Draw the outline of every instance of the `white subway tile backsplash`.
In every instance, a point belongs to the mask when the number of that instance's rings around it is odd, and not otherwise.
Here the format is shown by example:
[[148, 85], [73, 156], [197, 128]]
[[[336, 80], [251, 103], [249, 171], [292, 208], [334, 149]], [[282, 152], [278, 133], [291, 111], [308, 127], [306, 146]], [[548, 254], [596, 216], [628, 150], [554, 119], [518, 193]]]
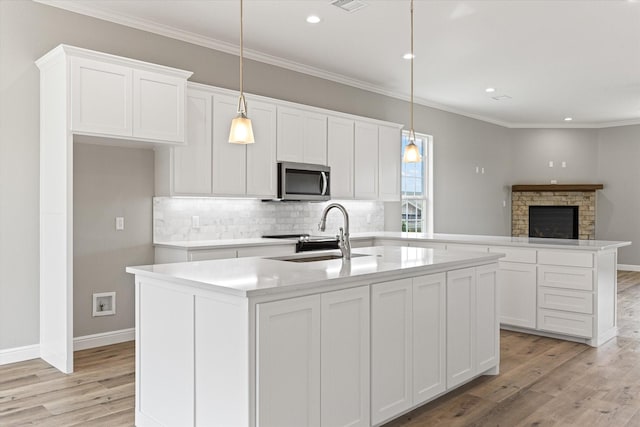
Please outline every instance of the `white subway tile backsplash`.
[[[317, 225], [322, 211], [329, 202], [318, 203], [302, 202], [263, 202], [259, 200], [153, 197], [154, 242], [187, 241], [261, 237], [265, 234], [276, 234], [303, 233], [318, 234]], [[384, 231], [384, 203], [375, 201], [338, 201], [349, 211], [351, 232], [365, 232]], [[330, 234], [336, 233], [342, 225], [342, 216], [338, 210], [332, 210], [328, 215], [326, 231]], [[200, 216], [200, 226], [197, 230], [191, 227], [191, 216]]]

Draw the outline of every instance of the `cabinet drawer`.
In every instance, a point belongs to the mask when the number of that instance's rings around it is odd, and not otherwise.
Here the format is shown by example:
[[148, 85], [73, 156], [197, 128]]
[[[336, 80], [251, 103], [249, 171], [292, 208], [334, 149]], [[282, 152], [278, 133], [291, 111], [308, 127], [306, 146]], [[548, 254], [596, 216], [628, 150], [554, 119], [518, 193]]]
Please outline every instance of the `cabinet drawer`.
[[488, 252], [489, 248], [488, 246], [477, 245], [469, 244], [457, 244], [451, 243], [453, 244], [447, 244], [445, 249], [449, 250], [473, 252]]
[[593, 272], [591, 269], [579, 268], [544, 266], [538, 266], [538, 285], [541, 286], [591, 291], [593, 288]]
[[542, 309], [538, 309], [538, 329], [545, 331], [559, 333], [588, 338], [592, 338], [593, 330], [593, 319], [591, 315], [572, 313]]
[[505, 257], [501, 258], [500, 261], [513, 262], [536, 264], [536, 250], [518, 248], [508, 247], [489, 247], [489, 252], [494, 253], [501, 253], [505, 254]]
[[589, 268], [593, 267], [593, 254], [589, 252], [561, 251], [539, 250], [538, 253], [538, 263], [540, 264], [564, 266], [585, 267]]
[[588, 314], [593, 314], [593, 296], [592, 292], [574, 291], [554, 288], [538, 287], [538, 304], [540, 308], [560, 310]]

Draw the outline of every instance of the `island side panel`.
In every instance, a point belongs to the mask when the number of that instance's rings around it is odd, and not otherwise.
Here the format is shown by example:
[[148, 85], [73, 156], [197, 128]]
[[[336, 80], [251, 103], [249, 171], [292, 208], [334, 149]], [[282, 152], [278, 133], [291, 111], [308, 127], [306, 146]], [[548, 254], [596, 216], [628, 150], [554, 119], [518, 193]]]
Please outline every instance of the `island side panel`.
[[136, 407], [135, 420], [138, 427], [169, 425], [181, 425], [188, 426], [194, 424], [194, 354], [193, 295], [185, 290], [170, 283], [145, 277], [136, 276], [135, 284], [136, 290]]
[[600, 346], [613, 337], [617, 336], [617, 250], [613, 250], [598, 252], [596, 259], [596, 276], [597, 280], [596, 285], [596, 333], [596, 338], [595, 342], [589, 343], [593, 346]]

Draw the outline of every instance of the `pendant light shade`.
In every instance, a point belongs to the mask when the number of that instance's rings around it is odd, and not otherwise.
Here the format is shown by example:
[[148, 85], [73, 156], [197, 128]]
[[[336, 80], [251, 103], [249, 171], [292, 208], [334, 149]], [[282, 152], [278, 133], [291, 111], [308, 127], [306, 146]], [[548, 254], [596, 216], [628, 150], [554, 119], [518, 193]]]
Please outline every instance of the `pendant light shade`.
[[251, 121], [247, 116], [247, 106], [243, 91], [243, 0], [240, 0], [240, 93], [238, 105], [238, 116], [232, 120], [229, 138], [229, 143], [242, 144], [250, 144], [255, 142], [252, 127]]
[[411, 49], [410, 53], [411, 69], [410, 91], [411, 95], [410, 100], [410, 122], [409, 143], [405, 147], [403, 158], [403, 162], [408, 163], [414, 163], [421, 162], [422, 158], [420, 154], [419, 149], [415, 143], [414, 119], [414, 60], [415, 56], [414, 51], [414, 19], [413, 0], [410, 0], [411, 40]]

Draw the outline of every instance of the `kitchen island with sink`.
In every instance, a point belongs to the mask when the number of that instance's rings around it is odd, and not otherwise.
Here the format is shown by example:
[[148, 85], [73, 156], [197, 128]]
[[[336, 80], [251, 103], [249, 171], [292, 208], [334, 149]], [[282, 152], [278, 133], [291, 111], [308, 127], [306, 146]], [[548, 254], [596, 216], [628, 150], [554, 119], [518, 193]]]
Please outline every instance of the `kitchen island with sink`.
[[499, 373], [499, 325], [497, 305], [497, 275], [499, 254], [436, 250], [427, 248], [387, 246], [354, 249], [351, 261], [335, 257], [340, 251], [324, 251], [311, 254], [229, 259], [130, 267], [126, 271], [136, 275], [136, 426], [202, 425], [231, 426], [378, 426], [483, 374]]

